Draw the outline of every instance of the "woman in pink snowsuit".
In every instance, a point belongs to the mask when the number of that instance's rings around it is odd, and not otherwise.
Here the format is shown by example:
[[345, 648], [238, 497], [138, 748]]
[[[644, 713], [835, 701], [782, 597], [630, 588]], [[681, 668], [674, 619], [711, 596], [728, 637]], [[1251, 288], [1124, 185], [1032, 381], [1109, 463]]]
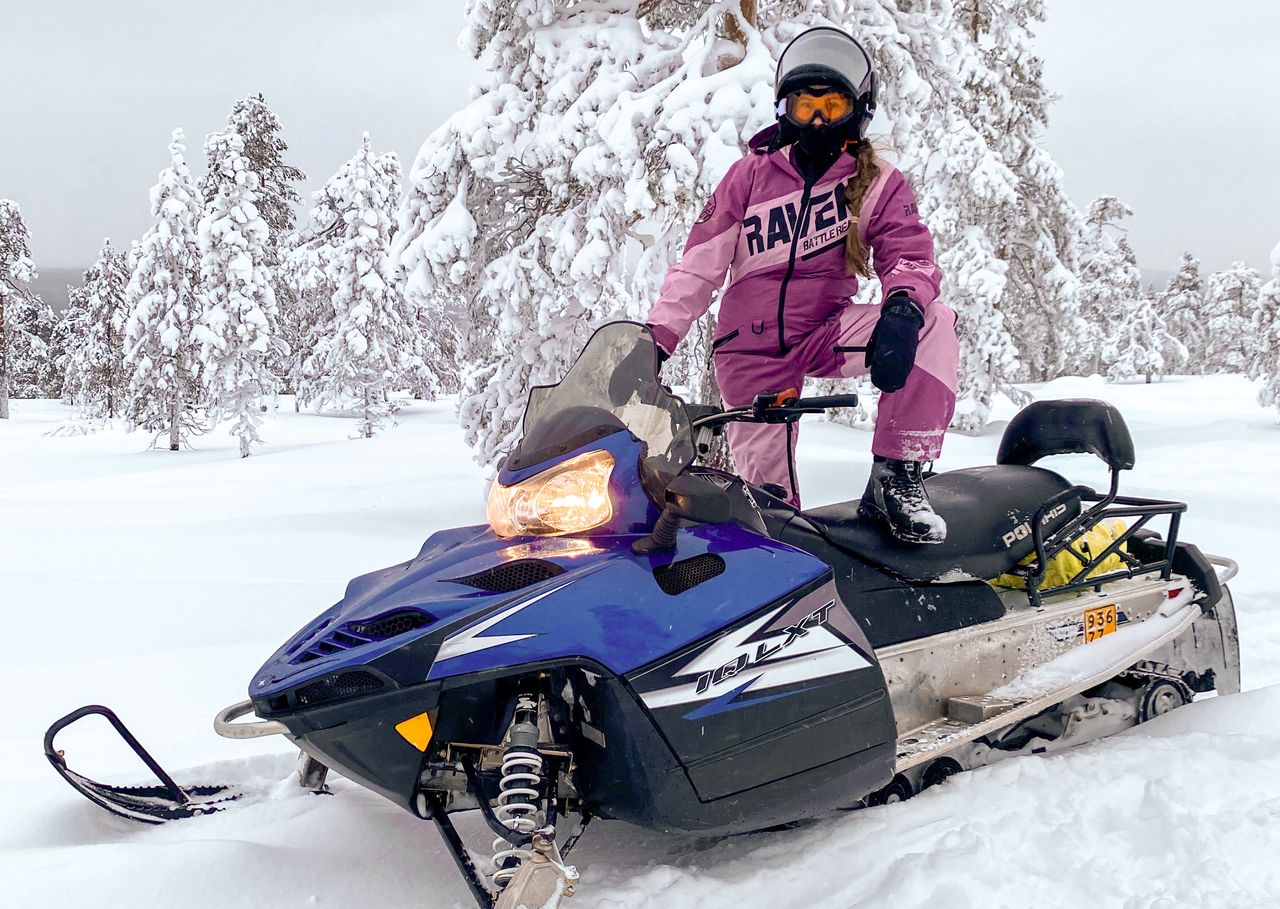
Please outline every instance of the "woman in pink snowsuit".
[[[954, 311], [937, 301], [941, 274], [935, 263], [932, 235], [919, 217], [915, 196], [901, 172], [879, 158], [863, 136], [875, 110], [876, 78], [868, 55], [854, 39], [838, 29], [823, 27], [797, 35], [780, 56], [776, 84], [779, 121], [750, 140], [751, 153], [731, 166], [696, 220], [680, 262], [671, 268], [647, 319], [661, 348], [672, 352], [724, 282], [713, 349], [718, 383], [727, 406], [748, 405], [759, 393], [801, 388], [805, 377], [850, 377], [868, 374], [881, 393], [872, 448], [875, 461], [861, 509], [884, 520], [898, 539], [933, 544], [945, 539], [945, 522], [931, 510], [922, 482], [922, 464], [937, 459], [955, 406], [958, 358]], [[797, 425], [735, 423], [729, 426], [728, 437], [739, 474], [755, 486], [770, 486], [797, 507], [799, 496], [794, 459]], [[882, 302], [874, 305], [852, 305], [860, 275], [869, 278], [868, 247], [882, 286]]]

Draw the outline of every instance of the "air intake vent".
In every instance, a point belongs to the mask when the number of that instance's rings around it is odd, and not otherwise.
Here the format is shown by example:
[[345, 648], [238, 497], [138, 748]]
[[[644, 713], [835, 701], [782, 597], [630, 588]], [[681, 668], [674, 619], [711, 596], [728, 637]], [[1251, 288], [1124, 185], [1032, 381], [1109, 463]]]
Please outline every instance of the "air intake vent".
[[704, 554], [654, 569], [654, 578], [664, 593], [675, 596], [719, 575], [725, 571], [725, 562], [720, 556], [712, 554]]
[[372, 621], [346, 624], [330, 632], [309, 646], [290, 661], [297, 666], [331, 655], [344, 652], [373, 642], [387, 639], [431, 624], [435, 619], [429, 614], [411, 608], [394, 612]]
[[534, 559], [524, 559], [509, 562], [466, 577], [451, 579], [456, 583], [467, 585], [483, 590], [500, 593], [512, 592], [552, 578], [564, 573], [564, 569], [555, 563]]
[[401, 610], [370, 622], [350, 624], [349, 629], [356, 634], [374, 640], [384, 640], [429, 625], [434, 620], [432, 616], [417, 610]]
[[295, 693], [299, 706], [311, 706], [322, 703], [342, 700], [379, 690], [385, 686], [383, 680], [369, 672], [362, 670], [352, 670], [331, 675], [301, 687]]

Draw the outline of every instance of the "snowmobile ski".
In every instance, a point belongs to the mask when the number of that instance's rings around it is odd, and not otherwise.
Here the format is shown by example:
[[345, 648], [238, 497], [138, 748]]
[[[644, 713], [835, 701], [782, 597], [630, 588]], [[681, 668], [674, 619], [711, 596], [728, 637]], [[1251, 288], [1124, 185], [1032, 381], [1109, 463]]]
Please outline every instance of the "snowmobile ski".
[[[44, 753], [56, 771], [75, 789], [95, 804], [120, 817], [144, 823], [155, 824], [212, 813], [221, 810], [243, 794], [228, 785], [211, 785], [179, 786], [133, 735], [113, 711], [101, 705], [87, 705], [69, 713], [52, 724], [44, 735]], [[160, 785], [121, 786], [102, 783], [78, 773], [68, 766], [63, 751], [56, 749], [54, 741], [59, 732], [88, 715], [99, 715], [107, 719], [126, 743], [160, 781]]]

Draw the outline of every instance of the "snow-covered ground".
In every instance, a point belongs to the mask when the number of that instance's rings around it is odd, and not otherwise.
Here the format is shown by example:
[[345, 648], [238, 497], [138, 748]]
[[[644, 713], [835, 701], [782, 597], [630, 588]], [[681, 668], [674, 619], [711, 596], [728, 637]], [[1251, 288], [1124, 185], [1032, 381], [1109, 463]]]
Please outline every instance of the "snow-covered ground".
[[[213, 735], [209, 720], [217, 709], [242, 698], [253, 670], [297, 627], [339, 597], [347, 578], [409, 557], [434, 529], [483, 520], [484, 475], [464, 447], [448, 403], [417, 405], [401, 414], [400, 425], [371, 440], [351, 439], [353, 420], [292, 414], [287, 400], [262, 429], [268, 443], [242, 461], [230, 436], [205, 435], [192, 452], [146, 451], [147, 438], [110, 429], [88, 436], [48, 436], [70, 413], [57, 403], [16, 401], [13, 420], [0, 424], [0, 602], [8, 633], [0, 681], [6, 693], [0, 739], [0, 904], [23, 907], [224, 906], [467, 906], [469, 897], [431, 829], [378, 797], [338, 780], [335, 798], [312, 797], [282, 783], [271, 799], [224, 814], [156, 829], [111, 818], [70, 790], [44, 763], [39, 741], [50, 720], [83, 703], [108, 703], [181, 780], [285, 780], [293, 764], [276, 739], [231, 742]], [[1234, 376], [1115, 386], [1093, 379], [1066, 379], [1031, 389], [1039, 397], [1101, 397], [1119, 404], [1135, 435], [1139, 463], [1122, 488], [1133, 494], [1185, 498], [1184, 538], [1241, 562], [1233, 587], [1241, 629], [1244, 681], [1246, 694], [1200, 702], [1139, 730], [1056, 756], [1019, 758], [956, 778], [906, 803], [836, 816], [788, 831], [716, 840], [671, 839], [618, 824], [597, 823], [574, 856], [584, 876], [574, 907], [1047, 907], [1259, 907], [1280, 905], [1280, 654], [1280, 531], [1280, 425], [1254, 402], [1253, 386]], [[812, 505], [858, 495], [869, 463], [869, 433], [817, 422], [805, 425], [800, 456], [802, 489]], [[126, 755], [92, 719], [60, 740], [74, 766], [104, 779], [140, 779]], [[982, 437], [951, 436], [942, 469], [992, 462], [1003, 422]], [[1091, 457], [1073, 456], [1049, 465], [1079, 481], [1102, 484], [1104, 473]]]

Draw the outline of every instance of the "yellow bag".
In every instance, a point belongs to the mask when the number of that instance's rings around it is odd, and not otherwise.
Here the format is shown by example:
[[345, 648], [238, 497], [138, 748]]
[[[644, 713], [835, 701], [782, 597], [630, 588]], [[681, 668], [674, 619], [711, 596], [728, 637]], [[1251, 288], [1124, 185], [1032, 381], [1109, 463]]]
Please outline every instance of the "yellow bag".
[[[1107, 521], [1101, 521], [1071, 544], [1068, 549], [1073, 550], [1088, 559], [1105, 550], [1127, 530], [1127, 524], [1118, 518]], [[1079, 559], [1064, 549], [1051, 559], [1039, 589], [1050, 589], [1067, 584], [1080, 569], [1082, 564]], [[1125, 568], [1125, 563], [1118, 553], [1113, 553], [1086, 576], [1094, 577]], [[994, 586], [1008, 588], [1025, 588], [1025, 579], [1013, 574], [1004, 574], [988, 582]], [[1018, 563], [1023, 566], [1033, 563], [1036, 557], [1034, 552]], [[1127, 551], [1123, 544], [1119, 551]]]

